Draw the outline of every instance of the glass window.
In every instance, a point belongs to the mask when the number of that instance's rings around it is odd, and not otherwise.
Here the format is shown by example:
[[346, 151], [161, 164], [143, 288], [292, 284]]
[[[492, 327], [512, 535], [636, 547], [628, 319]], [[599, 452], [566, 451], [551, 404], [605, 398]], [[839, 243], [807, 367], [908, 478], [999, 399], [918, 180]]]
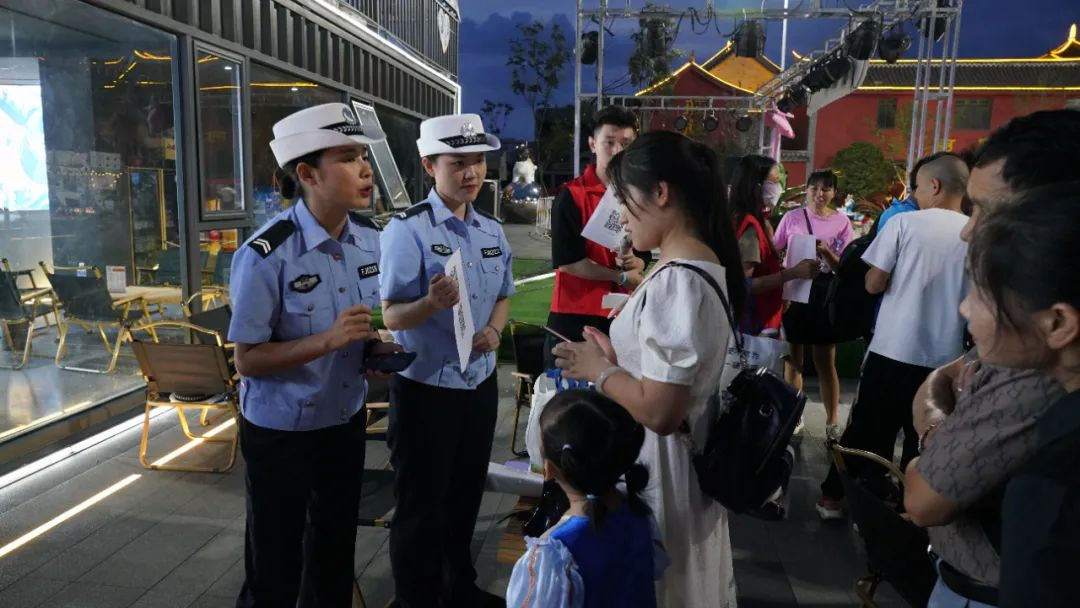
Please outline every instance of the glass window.
[[[403, 163], [399, 160], [394, 152], [391, 136], [388, 131], [386, 141], [370, 145], [370, 155], [378, 186], [373, 197], [373, 207], [376, 213], [383, 213], [407, 208], [412, 204], [410, 188], [399, 170]], [[371, 124], [385, 129], [373, 107], [354, 100], [352, 104], [362, 127]], [[416, 159], [415, 137], [412, 146], [413, 152], [409, 158]]]
[[427, 192], [423, 188], [423, 174], [416, 145], [416, 141], [419, 137], [420, 120], [381, 106], [377, 108], [378, 117], [386, 134], [390, 150], [394, 158], [407, 192], [412, 196], [413, 200], [419, 200], [427, 196]]
[[[123, 313], [125, 299], [133, 303], [126, 321], [143, 322], [143, 300], [156, 318], [159, 310], [176, 312], [180, 299], [178, 178], [174, 125], [179, 124], [176, 114], [176, 41], [173, 36], [77, 0], [19, 3], [18, 11], [0, 8], [0, 115], [0, 256], [17, 276], [18, 294], [35, 329], [28, 335], [26, 323], [7, 324], [10, 331], [0, 339], [0, 356], [6, 365], [23, 352], [27, 337], [32, 337], [29, 360], [21, 371], [0, 370], [0, 441], [145, 385], [131, 350], [123, 346], [111, 374], [95, 374], [59, 368], [54, 362], [60, 337], [56, 322], [67, 323], [86, 303], [64, 299], [45, 271], [74, 274], [99, 294], [119, 304], [110, 312]], [[66, 335], [61, 365], [86, 369], [108, 370], [119, 329], [115, 323], [103, 326], [109, 348], [95, 329], [89, 333], [73, 323]]]
[[954, 128], [958, 130], [985, 130], [990, 128], [992, 104], [990, 99], [955, 99], [954, 104]]
[[1080, 110], [1080, 98], [1070, 98], [1065, 100], [1064, 108], [1074, 110]]
[[204, 218], [225, 215], [236, 215], [244, 210], [241, 116], [241, 63], [206, 51], [199, 50], [196, 55], [196, 81], [198, 85], [198, 131], [202, 208]]
[[293, 112], [319, 104], [343, 101], [342, 92], [257, 63], [251, 63], [251, 92], [252, 163], [254, 194], [253, 215], [256, 227], [261, 225], [285, 208], [290, 201], [282, 200], [275, 179], [275, 173], [278, 167], [269, 145], [273, 137], [272, 127], [277, 122]]
[[877, 111], [877, 128], [882, 129], [891, 129], [896, 128], [896, 118], [897, 102], [896, 98], [879, 99]]

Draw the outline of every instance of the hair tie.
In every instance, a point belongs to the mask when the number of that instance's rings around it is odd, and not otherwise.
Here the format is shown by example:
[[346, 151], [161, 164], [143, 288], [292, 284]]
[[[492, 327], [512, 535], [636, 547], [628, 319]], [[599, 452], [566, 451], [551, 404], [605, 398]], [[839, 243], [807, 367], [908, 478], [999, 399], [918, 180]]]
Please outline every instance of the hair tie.
[[573, 449], [571, 444], [567, 443], [562, 446], [562, 451], [572, 451]]
[[596, 495], [590, 494], [586, 494], [586, 497], [587, 501], [591, 502], [595, 502], [597, 499]]

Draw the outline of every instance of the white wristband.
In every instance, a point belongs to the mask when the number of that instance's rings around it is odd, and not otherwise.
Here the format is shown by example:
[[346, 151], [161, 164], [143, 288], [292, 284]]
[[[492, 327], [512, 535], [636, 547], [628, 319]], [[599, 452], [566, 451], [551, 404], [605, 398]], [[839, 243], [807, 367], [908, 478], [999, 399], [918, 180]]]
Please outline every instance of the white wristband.
[[597, 392], [607, 397], [603, 390], [603, 385], [613, 374], [620, 372], [625, 372], [625, 370], [618, 366], [611, 366], [602, 372], [597, 378], [594, 383]]

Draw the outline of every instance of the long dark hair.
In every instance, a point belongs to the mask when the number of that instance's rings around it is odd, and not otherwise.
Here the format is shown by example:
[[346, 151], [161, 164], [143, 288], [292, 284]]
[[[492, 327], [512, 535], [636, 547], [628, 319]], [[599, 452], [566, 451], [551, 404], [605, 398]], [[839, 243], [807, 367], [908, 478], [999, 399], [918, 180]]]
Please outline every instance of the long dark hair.
[[625, 478], [628, 505], [633, 512], [640, 515], [647, 515], [651, 512], [640, 496], [648, 481], [648, 472], [641, 464], [635, 464], [645, 437], [644, 427], [635, 421], [623, 407], [593, 390], [571, 389], [559, 393], [548, 402], [540, 417], [541, 440], [544, 457], [556, 464], [563, 482], [588, 496], [585, 509], [595, 529], [599, 527], [608, 514], [600, 498], [616, 486], [620, 478]]
[[[729, 200], [735, 225], [737, 230], [747, 215], [754, 217], [764, 231], [768, 234], [768, 224], [764, 212], [763, 186], [771, 170], [777, 163], [774, 159], [761, 155], [751, 154], [743, 157], [739, 160], [733, 173], [730, 189]], [[769, 246], [774, 248], [770, 239]]]
[[608, 167], [609, 180], [621, 200], [626, 202], [632, 214], [637, 203], [628, 194], [628, 187], [632, 186], [643, 192], [653, 191], [659, 182], [665, 182], [675, 192], [692, 226], [698, 230], [700, 238], [710, 247], [725, 269], [728, 296], [736, 319], [741, 318], [747, 294], [747, 288], [728, 203], [726, 189], [716, 153], [707, 146], [672, 131], [652, 131], [641, 136], [613, 158]]
[[1080, 265], [1065, 261], [1080, 240], [1080, 223], [1076, 220], [1080, 209], [1080, 182], [1064, 182], [1026, 191], [1018, 202], [995, 210], [979, 222], [969, 246], [969, 270], [975, 287], [987, 295], [994, 305], [999, 326], [1018, 328], [1021, 324], [1016, 315], [1017, 311], [1034, 312], [1048, 308], [1056, 303], [1067, 303], [1080, 310]]

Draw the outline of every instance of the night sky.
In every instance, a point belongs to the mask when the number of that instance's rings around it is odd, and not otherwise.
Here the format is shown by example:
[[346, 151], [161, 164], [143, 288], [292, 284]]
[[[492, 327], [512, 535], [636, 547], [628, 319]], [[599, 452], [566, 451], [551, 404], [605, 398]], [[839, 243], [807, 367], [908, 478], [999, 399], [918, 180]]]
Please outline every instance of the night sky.
[[[460, 0], [462, 19], [460, 34], [460, 80], [463, 87], [463, 112], [477, 112], [485, 99], [511, 103], [515, 108], [503, 133], [506, 137], [532, 137], [531, 120], [525, 102], [510, 92], [510, 70], [505, 64], [509, 49], [508, 41], [517, 31], [514, 24], [541, 21], [548, 26], [558, 23], [573, 45], [575, 0]], [[1036, 57], [1061, 44], [1067, 37], [1070, 23], [1080, 22], [1080, 2], [1076, 0], [966, 0], [961, 20], [960, 57]], [[605, 82], [611, 84], [626, 74], [626, 61], [631, 49], [629, 34], [639, 28], [635, 19], [618, 19], [611, 28], [615, 35], [606, 37]], [[840, 20], [789, 20], [788, 48], [805, 53], [819, 49], [826, 39], [836, 36], [843, 24]], [[681, 27], [676, 47], [689, 53], [692, 49], [699, 61], [704, 61], [726, 43], [713, 26], [704, 34], [693, 34], [687, 17]], [[553, 105], [573, 103], [573, 60], [567, 66]], [[779, 64], [781, 27], [779, 22], [770, 22], [767, 27], [766, 55]], [[706, 0], [665, 0], [672, 8], [705, 7]], [[762, 6], [759, 2], [743, 0], [715, 0], [716, 7]], [[720, 31], [727, 33], [733, 29], [734, 21], [727, 19], [719, 22]], [[583, 79], [595, 81], [594, 66], [584, 66]], [[765, 0], [765, 7], [782, 8], [783, 0]], [[826, 6], [843, 6], [843, 0], [825, 0]], [[623, 7], [625, 0], [609, 0], [609, 6]], [[646, 0], [632, 0], [632, 6], [640, 8]], [[586, 0], [586, 6], [598, 6], [598, 0]], [[634, 93], [628, 86], [617, 91], [624, 94]], [[915, 56], [917, 46], [913, 44], [908, 56]], [[673, 65], [673, 69], [685, 61], [685, 56]], [[788, 0], [791, 6], [798, 6], [798, 0]], [[852, 6], [865, 3], [849, 0]]]

